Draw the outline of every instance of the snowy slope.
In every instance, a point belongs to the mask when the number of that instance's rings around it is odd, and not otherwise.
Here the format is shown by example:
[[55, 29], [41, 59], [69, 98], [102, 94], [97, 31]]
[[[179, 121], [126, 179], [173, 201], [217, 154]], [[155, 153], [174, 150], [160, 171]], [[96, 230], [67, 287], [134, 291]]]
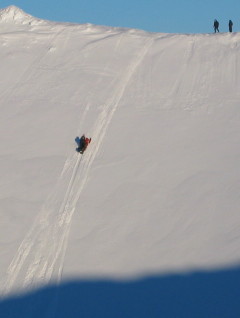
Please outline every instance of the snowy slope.
[[0, 13], [0, 21], [1, 23], [5, 23], [22, 24], [36, 25], [45, 23], [45, 21], [43, 20], [38, 19], [24, 12], [24, 11], [17, 7], [13, 5], [1, 10]]
[[[239, 265], [240, 259], [239, 213], [240, 157], [240, 91], [239, 34], [203, 34], [197, 35], [149, 33], [138, 30], [114, 28], [90, 25], [59, 24], [35, 19], [14, 6], [0, 11], [1, 44], [0, 127], [1, 140], [0, 157], [0, 244], [1, 293], [7, 296], [17, 291], [21, 292], [52, 283], [61, 283], [68, 279], [85, 278], [129, 279], [150, 275], [218, 269]], [[83, 133], [92, 137], [92, 142], [83, 157], [75, 152], [75, 137]]]

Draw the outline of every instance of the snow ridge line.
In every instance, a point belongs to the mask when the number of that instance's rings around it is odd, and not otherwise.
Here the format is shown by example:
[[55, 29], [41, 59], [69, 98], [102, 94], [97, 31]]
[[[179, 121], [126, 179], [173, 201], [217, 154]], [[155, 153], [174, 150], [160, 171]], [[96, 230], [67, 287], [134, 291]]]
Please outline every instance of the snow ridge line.
[[[136, 70], [143, 60], [153, 42], [152, 38], [147, 40], [145, 45], [134, 60], [130, 64], [126, 73], [119, 78], [120, 83], [116, 88], [111, 97], [106, 103], [95, 124], [92, 135], [93, 141], [87, 152], [82, 156], [76, 154], [70, 169], [65, 169], [69, 164], [69, 157], [65, 164], [58, 183], [52, 195], [48, 200], [36, 219], [32, 227], [22, 242], [15, 256], [8, 269], [4, 292], [5, 294], [9, 292], [18, 278], [17, 284], [21, 287], [32, 287], [42, 283], [47, 283], [54, 277], [58, 282], [61, 280], [63, 265], [67, 247], [67, 243], [70, 230], [71, 222], [79, 198], [88, 178], [89, 171], [102, 143], [108, 127], [126, 89]], [[58, 204], [58, 199], [63, 194], [64, 198], [56, 216], [56, 207]], [[68, 184], [66, 190], [66, 183]]]

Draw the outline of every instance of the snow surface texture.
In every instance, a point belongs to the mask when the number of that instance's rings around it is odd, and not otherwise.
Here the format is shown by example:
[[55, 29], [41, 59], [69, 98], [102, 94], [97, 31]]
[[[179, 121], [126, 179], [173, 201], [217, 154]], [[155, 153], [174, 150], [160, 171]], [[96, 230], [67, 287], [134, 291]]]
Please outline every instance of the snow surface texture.
[[14, 6], [10, 6], [6, 8], [1, 10], [0, 11], [0, 22], [8, 23], [25, 24], [30, 24], [28, 25], [37, 24], [42, 24], [45, 22], [44, 21], [33, 17], [33, 16], [26, 14], [25, 12], [18, 8]]
[[[214, 34], [196, 35], [149, 33], [137, 30], [85, 25], [61, 24], [39, 20], [26, 14], [15, 6], [0, 11], [1, 65], [0, 105], [1, 109], [0, 191], [0, 250], [1, 294], [7, 297], [17, 292], [21, 293], [52, 284], [60, 284], [71, 279], [112, 279], [119, 281], [162, 275], [229, 268], [240, 263], [240, 237], [239, 233], [240, 141], [240, 34]], [[76, 152], [74, 139], [83, 133], [93, 138], [83, 157]], [[148, 313], [145, 317], [158, 317]], [[22, 317], [34, 317], [29, 315], [23, 313]]]

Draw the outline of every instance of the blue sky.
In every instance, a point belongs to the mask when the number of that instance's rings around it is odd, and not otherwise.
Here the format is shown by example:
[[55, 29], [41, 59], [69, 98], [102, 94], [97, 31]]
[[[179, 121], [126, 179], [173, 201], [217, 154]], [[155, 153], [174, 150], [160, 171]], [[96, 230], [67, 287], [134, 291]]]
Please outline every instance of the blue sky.
[[186, 33], [211, 33], [213, 30], [212, 25], [215, 18], [219, 19], [220, 25], [220, 32], [227, 32], [229, 18], [234, 22], [233, 31], [240, 31], [240, 1], [238, 0], [143, 0], [46, 0], [8, 0], [0, 2], [2, 8], [12, 5], [17, 6], [33, 16], [54, 21], [60, 21], [80, 23], [91, 23], [101, 25], [135, 28], [153, 32]]

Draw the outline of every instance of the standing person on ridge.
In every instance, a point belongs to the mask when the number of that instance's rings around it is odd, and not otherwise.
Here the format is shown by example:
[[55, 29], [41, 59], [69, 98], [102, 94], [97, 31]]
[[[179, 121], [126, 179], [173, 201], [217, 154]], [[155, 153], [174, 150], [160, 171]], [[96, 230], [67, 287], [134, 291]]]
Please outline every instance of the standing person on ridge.
[[215, 18], [214, 22], [214, 26], [213, 24], [214, 30], [215, 34], [217, 30], [219, 33], [219, 23]]
[[230, 19], [229, 21], [229, 32], [232, 32], [232, 29], [233, 23]]

